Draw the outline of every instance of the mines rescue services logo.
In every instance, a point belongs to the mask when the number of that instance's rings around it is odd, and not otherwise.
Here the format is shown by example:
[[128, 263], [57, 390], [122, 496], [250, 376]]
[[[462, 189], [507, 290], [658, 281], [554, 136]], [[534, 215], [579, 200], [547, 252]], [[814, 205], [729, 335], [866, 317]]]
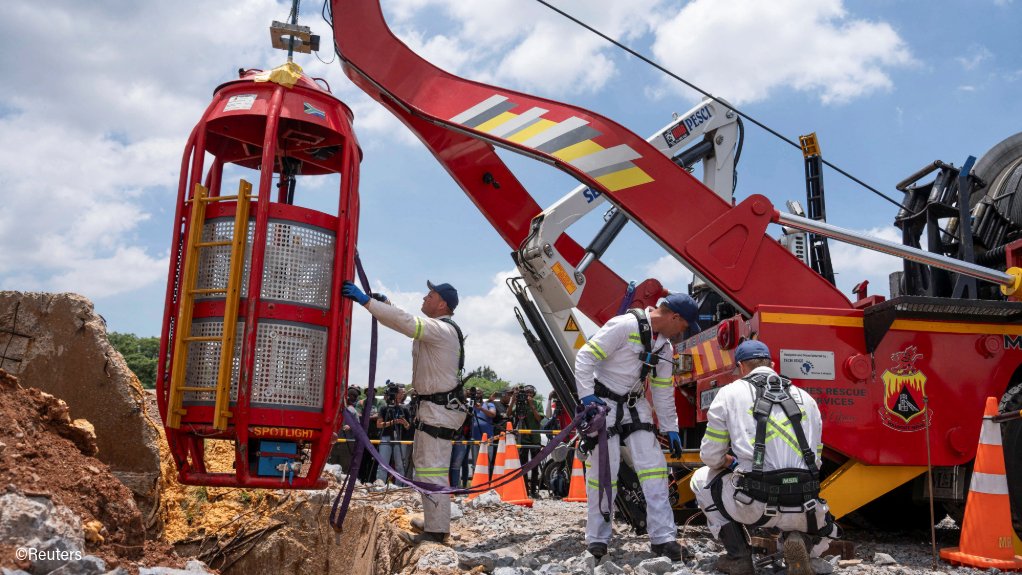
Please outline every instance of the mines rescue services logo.
[[892, 354], [891, 358], [896, 364], [888, 369], [880, 376], [884, 386], [884, 405], [880, 412], [882, 423], [886, 426], [897, 431], [911, 432], [924, 429], [930, 420], [931, 414], [926, 406], [925, 393], [926, 375], [914, 365], [924, 355], [917, 353], [917, 346], [909, 346], [905, 350]]

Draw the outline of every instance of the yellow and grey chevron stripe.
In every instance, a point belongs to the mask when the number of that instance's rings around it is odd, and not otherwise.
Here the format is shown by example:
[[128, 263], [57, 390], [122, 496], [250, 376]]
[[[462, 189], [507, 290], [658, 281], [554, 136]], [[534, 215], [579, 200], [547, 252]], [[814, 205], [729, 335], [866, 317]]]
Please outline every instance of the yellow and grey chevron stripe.
[[653, 181], [652, 177], [632, 162], [642, 156], [629, 146], [624, 144], [606, 148], [594, 142], [593, 138], [603, 135], [590, 126], [587, 120], [573, 116], [560, 122], [555, 122], [542, 118], [549, 110], [533, 107], [518, 114], [509, 111], [519, 106], [505, 96], [494, 95], [452, 117], [450, 121], [551, 155], [584, 172], [612, 192], [617, 191]]

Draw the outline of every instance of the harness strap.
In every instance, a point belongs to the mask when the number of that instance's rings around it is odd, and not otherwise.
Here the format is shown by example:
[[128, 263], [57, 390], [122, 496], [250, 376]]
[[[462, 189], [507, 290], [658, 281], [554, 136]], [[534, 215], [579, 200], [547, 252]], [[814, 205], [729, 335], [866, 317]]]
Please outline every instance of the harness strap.
[[655, 364], [653, 360], [652, 347], [652, 330], [643, 310], [633, 309], [628, 311], [637, 319], [640, 338], [641, 343], [644, 349], [644, 353], [641, 359], [641, 364], [639, 378], [639, 382], [644, 382]]
[[705, 511], [717, 511], [729, 521], [735, 522], [735, 519], [727, 512], [723, 502], [722, 492], [723, 490], [723, 478], [732, 473], [730, 470], [724, 470], [712, 479], [707, 486], [710, 492], [713, 503], [713, 507]]
[[435, 438], [443, 440], [454, 440], [457, 435], [459, 430], [440, 427], [424, 423], [420, 420], [416, 420], [414, 426], [416, 430], [420, 430]]
[[446, 407], [452, 406], [456, 409], [459, 408], [461, 401], [458, 392], [458, 386], [454, 389], [446, 392], [439, 392], [431, 394], [419, 395], [417, 397], [417, 401], [427, 401]]
[[[649, 423], [644, 423], [639, 420], [638, 412], [635, 406], [638, 400], [645, 396], [642, 390], [637, 390], [627, 394], [619, 394], [614, 392], [598, 380], [594, 380], [594, 393], [599, 397], [611, 400], [615, 403], [615, 425], [607, 428], [608, 436], [620, 435], [620, 441], [624, 441], [627, 436], [636, 431], [645, 430], [653, 431], [654, 427]], [[622, 423], [624, 408], [627, 404], [632, 423], [626, 424]]]
[[464, 369], [465, 358], [464, 343], [464, 336], [459, 326], [450, 318], [438, 318], [442, 321], [451, 325], [455, 329], [459, 343], [459, 361], [458, 370], [459, 378]]

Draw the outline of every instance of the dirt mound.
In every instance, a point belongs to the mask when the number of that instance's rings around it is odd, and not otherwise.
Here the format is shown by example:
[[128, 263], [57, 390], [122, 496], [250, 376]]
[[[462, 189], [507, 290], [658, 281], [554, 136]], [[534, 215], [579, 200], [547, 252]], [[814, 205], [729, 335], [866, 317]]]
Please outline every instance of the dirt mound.
[[[65, 506], [81, 518], [88, 552], [104, 559], [110, 567], [119, 564], [131, 569], [131, 563], [147, 557], [156, 564], [169, 565], [182, 563], [176, 556], [168, 555], [167, 545], [151, 544], [147, 550], [142, 517], [129, 489], [112, 475], [108, 466], [94, 457], [96, 450], [95, 436], [87, 422], [72, 420], [67, 406], [63, 401], [37, 389], [21, 387], [14, 376], [0, 369], [0, 482], [7, 490], [52, 500], [54, 504]], [[0, 547], [0, 565], [16, 565], [13, 549]]]
[[86, 297], [69, 293], [41, 293], [0, 291], [0, 368], [19, 378], [22, 386], [39, 389], [65, 400], [76, 417], [85, 418], [95, 426], [98, 459], [107, 464], [111, 472], [135, 494], [137, 504], [146, 516], [155, 503], [155, 488], [160, 473], [158, 451], [155, 445], [159, 425], [145, 417], [141, 407], [143, 390], [121, 356], [108, 343], [105, 322]]

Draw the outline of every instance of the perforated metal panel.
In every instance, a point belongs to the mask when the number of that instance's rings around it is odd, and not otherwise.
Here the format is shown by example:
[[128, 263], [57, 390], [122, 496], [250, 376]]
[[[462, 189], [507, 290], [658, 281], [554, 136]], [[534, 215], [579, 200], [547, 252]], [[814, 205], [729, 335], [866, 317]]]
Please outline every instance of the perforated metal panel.
[[[261, 299], [280, 301], [325, 309], [329, 307], [335, 239], [334, 234], [324, 229], [288, 221], [270, 219], [268, 227], [261, 294]], [[198, 268], [197, 288], [222, 288], [226, 287], [230, 266], [230, 246], [214, 246], [202, 250]], [[202, 236], [202, 242], [230, 241], [233, 233], [233, 218], [215, 218], [206, 221]], [[254, 217], [250, 222], [246, 246], [242, 288], [242, 297], [247, 297], [254, 223]], [[208, 295], [195, 298], [211, 299], [222, 298], [222, 295]]]
[[[325, 373], [327, 332], [325, 328], [289, 322], [275, 322], [265, 319], [260, 321], [256, 336], [256, 348], [251, 395], [251, 406], [286, 408], [316, 411], [322, 409], [323, 389]], [[184, 405], [211, 404], [215, 401], [215, 390], [220, 358], [220, 344], [216, 342], [189, 342], [186, 372], [186, 387], [208, 387], [210, 392], [185, 392]], [[235, 347], [231, 387], [231, 403], [236, 402], [242, 338], [244, 324], [239, 321]], [[195, 320], [192, 327], [192, 336], [220, 336], [223, 324], [221, 320]]]

